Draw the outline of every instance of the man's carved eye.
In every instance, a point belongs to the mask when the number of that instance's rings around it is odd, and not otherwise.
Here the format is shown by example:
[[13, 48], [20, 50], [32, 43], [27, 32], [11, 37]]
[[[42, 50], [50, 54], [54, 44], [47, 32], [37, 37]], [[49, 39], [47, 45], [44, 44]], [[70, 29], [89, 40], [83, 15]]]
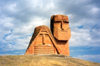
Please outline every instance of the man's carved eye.
[[64, 23], [70, 23], [68, 21], [64, 21]]
[[55, 23], [60, 23], [62, 21], [55, 21]]

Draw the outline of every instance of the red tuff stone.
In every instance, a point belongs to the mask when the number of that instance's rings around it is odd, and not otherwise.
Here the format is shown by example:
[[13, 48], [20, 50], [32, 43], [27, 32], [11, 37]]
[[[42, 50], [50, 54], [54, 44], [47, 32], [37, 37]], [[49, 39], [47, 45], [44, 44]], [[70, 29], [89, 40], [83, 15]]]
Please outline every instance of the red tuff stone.
[[70, 55], [69, 50], [69, 43], [68, 42], [71, 36], [71, 31], [69, 25], [69, 23], [68, 16], [62, 15], [55, 15], [51, 16], [51, 22], [50, 27], [51, 25], [51, 31], [56, 41], [57, 45], [58, 47], [59, 45], [60, 50], [60, 54], [66, 55], [69, 56]]
[[29, 45], [27, 49], [25, 54], [56, 54], [60, 51], [57, 50], [60, 50], [56, 47], [56, 43], [51, 33], [49, 28], [48, 27], [43, 25], [44, 26], [40, 26], [36, 27], [34, 33], [32, 37]]
[[50, 25], [51, 31], [50, 30], [48, 27], [43, 25], [41, 26], [36, 27], [34, 31], [33, 35], [31, 39], [28, 47], [25, 54], [60, 54], [69, 56], [70, 55], [69, 50], [69, 42], [68, 42], [71, 36], [71, 29], [70, 31], [68, 16], [62, 15], [55, 15], [51, 16], [51, 21]]

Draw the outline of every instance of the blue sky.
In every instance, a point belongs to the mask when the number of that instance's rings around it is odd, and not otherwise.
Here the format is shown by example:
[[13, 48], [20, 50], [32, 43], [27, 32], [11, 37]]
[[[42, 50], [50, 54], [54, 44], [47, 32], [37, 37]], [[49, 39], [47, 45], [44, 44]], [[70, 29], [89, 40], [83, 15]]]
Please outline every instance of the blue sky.
[[0, 55], [20, 55], [24, 54], [27, 47], [31, 38], [32, 34], [34, 31], [34, 27], [41, 25], [47, 25], [49, 28], [50, 20], [50, 16], [54, 14], [64, 14], [69, 16], [70, 25], [71, 31], [72, 36], [69, 42], [70, 44], [70, 53], [72, 57], [80, 58], [83, 59], [96, 62], [100, 62], [100, 22], [100, 1], [98, 0], [0, 0]]

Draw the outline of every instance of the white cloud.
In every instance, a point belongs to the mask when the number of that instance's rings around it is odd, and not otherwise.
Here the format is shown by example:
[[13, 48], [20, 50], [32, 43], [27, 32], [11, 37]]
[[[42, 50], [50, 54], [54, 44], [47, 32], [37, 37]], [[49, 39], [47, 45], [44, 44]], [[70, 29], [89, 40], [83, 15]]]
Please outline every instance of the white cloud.
[[34, 17], [34, 18], [30, 20], [30, 22], [29, 27], [30, 25], [33, 26], [34, 25], [35, 26], [44, 25], [48, 25], [49, 23], [49, 19], [40, 17]]
[[76, 1], [72, 0], [75, 4], [85, 4], [89, 2], [91, 2], [91, 0], [74, 0]]
[[91, 9], [91, 12], [94, 14], [99, 12], [99, 8], [95, 7]]
[[[95, 39], [97, 38], [91, 37], [94, 35], [90, 33], [92, 32], [88, 29], [80, 29], [76, 27], [77, 28], [73, 28], [75, 29], [71, 31], [71, 39], [69, 40], [70, 46], [76, 47], [81, 46], [82, 47], [86, 46], [91, 47], [100, 47], [99, 43], [100, 41], [100, 39]], [[95, 31], [95, 33], [93, 33], [99, 35], [100, 32], [99, 31]], [[98, 37], [99, 37], [99, 36], [98, 35]]]
[[[54, 0], [29, 0], [31, 1], [25, 0], [25, 1], [29, 3], [29, 6], [37, 9], [37, 8], [45, 10], [51, 9], [49, 8], [54, 9], [55, 7], [55, 6], [54, 2], [55, 4]], [[32, 7], [32, 5], [33, 5], [33, 6]], [[44, 9], [44, 7], [45, 7], [45, 8]]]
[[13, 23], [12, 23], [14, 19], [15, 18], [9, 17], [3, 16], [5, 17], [0, 18], [0, 25], [4, 27], [8, 27], [6, 28], [10, 27], [13, 27]]
[[0, 10], [1, 16], [3, 15], [16, 13], [18, 11], [17, 7], [17, 3], [14, 2], [12, 3], [9, 2], [8, 4], [8, 2], [4, 3], [3, 4], [1, 0], [0, 6]]
[[[71, 32], [72, 37], [71, 38], [70, 42], [70, 46], [90, 46], [92, 44], [88, 43], [91, 41], [91, 37], [88, 30], [84, 29], [75, 29], [75, 30]], [[92, 46], [94, 46], [93, 44]]]
[[17, 11], [16, 4], [17, 3], [13, 3], [13, 4], [6, 5], [6, 8], [4, 8], [11, 12], [16, 12]]
[[92, 5], [88, 8], [90, 8], [88, 12], [90, 12], [88, 13], [95, 16], [98, 15], [99, 11], [100, 13], [100, 8], [99, 8], [95, 6]]

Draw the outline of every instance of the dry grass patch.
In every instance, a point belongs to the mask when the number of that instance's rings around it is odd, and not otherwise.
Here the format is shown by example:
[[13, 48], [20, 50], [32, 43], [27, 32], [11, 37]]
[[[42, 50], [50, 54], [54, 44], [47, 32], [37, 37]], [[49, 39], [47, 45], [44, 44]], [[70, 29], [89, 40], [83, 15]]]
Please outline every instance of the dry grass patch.
[[18, 55], [12, 56], [8, 55], [10, 56], [0, 56], [0, 66], [100, 66], [100, 63], [96, 63], [83, 60], [74, 58], [68, 57], [61, 55]]

